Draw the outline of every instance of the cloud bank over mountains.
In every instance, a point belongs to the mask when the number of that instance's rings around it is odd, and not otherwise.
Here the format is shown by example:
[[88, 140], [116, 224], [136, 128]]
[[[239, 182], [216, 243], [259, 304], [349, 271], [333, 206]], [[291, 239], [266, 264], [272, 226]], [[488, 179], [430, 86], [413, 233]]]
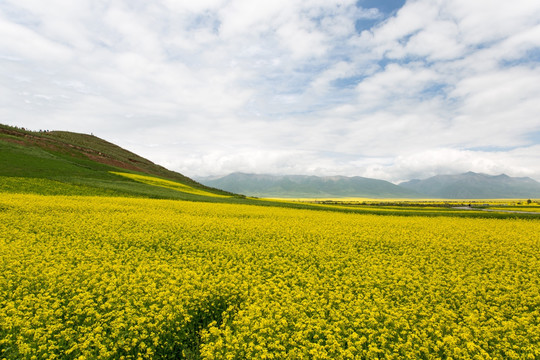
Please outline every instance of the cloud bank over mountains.
[[176, 1], [30, 1], [5, 1], [0, 4], [0, 117], [4, 123], [38, 129], [59, 129], [97, 134], [165, 166], [188, 175], [224, 174], [237, 171], [262, 173], [365, 176], [395, 181], [468, 171], [540, 178], [540, 3], [526, 0], [507, 1], [422, 0], [385, 2], [395, 7], [377, 8], [375, 1], [249, 1], [245, 0], [180, 2]]

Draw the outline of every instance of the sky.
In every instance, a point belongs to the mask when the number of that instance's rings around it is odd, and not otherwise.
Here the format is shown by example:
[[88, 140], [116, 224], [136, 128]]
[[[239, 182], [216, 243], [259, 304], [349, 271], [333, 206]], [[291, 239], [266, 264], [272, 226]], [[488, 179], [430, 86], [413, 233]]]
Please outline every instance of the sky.
[[540, 1], [520, 0], [213, 0], [182, 1], [176, 0], [0, 0], [0, 122], [33, 130], [64, 130], [97, 135], [166, 167], [192, 177], [222, 175], [237, 171], [252, 173], [364, 176], [398, 182], [410, 179], [472, 171], [495, 175], [528, 176], [540, 181]]

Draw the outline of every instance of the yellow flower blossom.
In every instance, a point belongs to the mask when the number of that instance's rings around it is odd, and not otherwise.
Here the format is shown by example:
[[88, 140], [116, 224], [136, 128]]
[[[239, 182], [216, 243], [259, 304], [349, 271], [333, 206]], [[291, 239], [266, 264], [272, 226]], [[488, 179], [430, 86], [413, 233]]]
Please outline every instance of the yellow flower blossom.
[[406, 217], [366, 215], [242, 205], [122, 198], [3, 194], [0, 198], [0, 359], [151, 359], [184, 357], [195, 359], [427, 359], [533, 359], [540, 358], [539, 296], [540, 292], [540, 224], [538, 220]]

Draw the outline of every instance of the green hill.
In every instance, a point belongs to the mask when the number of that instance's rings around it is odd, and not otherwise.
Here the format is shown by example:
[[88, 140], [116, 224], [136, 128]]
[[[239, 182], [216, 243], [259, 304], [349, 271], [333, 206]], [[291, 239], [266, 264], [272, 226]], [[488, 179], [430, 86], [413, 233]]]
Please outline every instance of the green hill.
[[[35, 193], [47, 195], [90, 195], [127, 196], [178, 199], [201, 201], [215, 201], [221, 198], [239, 197], [227, 192], [207, 187], [183, 175], [166, 169], [120, 147], [95, 136], [62, 131], [35, 132], [4, 125], [0, 125], [0, 191]], [[142, 177], [136, 178], [125, 174], [137, 174], [159, 179], [153, 183]], [[171, 181], [182, 185], [174, 188], [163, 183], [159, 183], [160, 179]]]

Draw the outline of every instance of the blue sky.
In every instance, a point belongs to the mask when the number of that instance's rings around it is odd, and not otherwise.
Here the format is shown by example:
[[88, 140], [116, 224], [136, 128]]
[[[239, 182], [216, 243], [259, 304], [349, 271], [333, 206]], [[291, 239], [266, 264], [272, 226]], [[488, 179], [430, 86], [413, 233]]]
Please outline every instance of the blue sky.
[[281, 174], [343, 175], [381, 178], [395, 182], [439, 174], [471, 171], [540, 178], [540, 3], [527, 0], [504, 1], [426, 0], [403, 1], [349, 0], [287, 0], [264, 1], [238, 0], [202, 0], [188, 3], [171, 0], [132, 1], [0, 0], [0, 122], [32, 129], [57, 129], [95, 134], [187, 176], [221, 175], [236, 171]]

